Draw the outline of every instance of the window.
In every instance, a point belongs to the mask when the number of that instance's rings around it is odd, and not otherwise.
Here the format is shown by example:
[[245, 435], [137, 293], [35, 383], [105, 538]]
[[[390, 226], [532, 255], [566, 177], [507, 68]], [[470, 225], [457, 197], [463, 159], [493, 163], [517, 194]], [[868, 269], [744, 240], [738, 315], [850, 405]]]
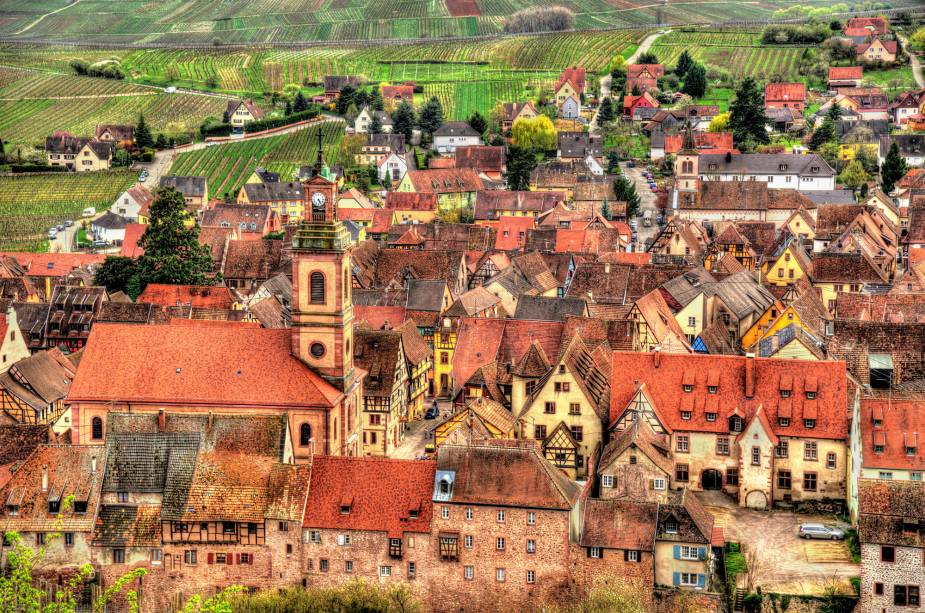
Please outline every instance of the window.
[[672, 518], [665, 521], [664, 530], [666, 534], [676, 534], [678, 531], [678, 525], [677, 521]]
[[730, 452], [729, 438], [723, 436], [717, 438], [716, 443], [716, 454], [721, 455], [728, 456]]
[[351, 541], [350, 532], [346, 533], [341, 533], [337, 535], [337, 542], [339, 546], [349, 546]]
[[91, 438], [94, 440], [101, 440], [103, 437], [103, 423], [101, 418], [97, 416], [92, 418], [91, 425]]
[[236, 533], [236, 527], [235, 523], [231, 522], [222, 522], [222, 526], [223, 534], [230, 535]]
[[536, 541], [533, 539], [528, 539], [526, 542], [526, 551], [528, 554], [532, 554], [536, 552]]
[[[253, 564], [253, 554], [249, 553], [241, 553], [240, 556], [239, 564]], [[287, 543], [287, 554], [291, 555], [292, 551], [292, 545]]]
[[832, 452], [828, 452], [826, 458], [826, 465], [827, 469], [835, 469], [837, 465], [836, 453]]
[[689, 435], [684, 434], [676, 435], [676, 450], [679, 452], [685, 452], [685, 453], [689, 451]]
[[653, 489], [658, 490], [665, 490], [667, 486], [666, 479], [662, 478], [654, 478], [653, 481]]
[[740, 416], [735, 415], [730, 418], [730, 430], [733, 432], [741, 432], [743, 425], [742, 420]]
[[449, 363], [449, 353], [447, 352], [440, 352], [440, 363], [445, 365]]
[[676, 481], [681, 482], [687, 482], [689, 478], [689, 468], [687, 464], [676, 464]]
[[884, 587], [883, 583], [877, 582], [874, 586], [874, 590], [876, 595], [883, 595], [884, 591]]
[[883, 545], [881, 547], [880, 557], [881, 561], [891, 563], [895, 562], [895, 549], [893, 546]]
[[189, 565], [197, 565], [197, 550], [184, 550], [184, 564]]
[[817, 442], [805, 442], [804, 445], [804, 460], [816, 461], [818, 452], [817, 446]]
[[505, 580], [505, 569], [503, 568], [497, 568], [496, 571], [496, 581], [499, 582], [504, 582]]
[[64, 535], [64, 540], [65, 546], [69, 546], [67, 547], [73, 546], [74, 542], [74, 533], [72, 532], [65, 532]]
[[781, 390], [780, 393], [780, 397], [784, 399], [789, 398], [791, 394], [791, 390]]
[[117, 495], [117, 501], [120, 503], [128, 503], [129, 499], [129, 496], [127, 492], [118, 492]]
[[807, 391], [806, 394], [806, 399], [807, 399], [811, 400], [816, 398], [816, 392], [812, 391]]
[[36, 545], [41, 546], [45, 544], [45, 533], [41, 532], [37, 532], [39, 533], [36, 533]]
[[691, 418], [691, 412], [689, 411], [681, 411], [681, 419], [689, 421]]
[[696, 327], [696, 317], [689, 317], [688, 320], [688, 326], [691, 327]]
[[614, 488], [614, 475], [602, 475], [601, 482], [602, 487], [607, 488]]
[[553, 402], [545, 402], [544, 409], [544, 413], [547, 414], [555, 414], [556, 410], [555, 403]]
[[780, 458], [785, 458], [789, 457], [789, 441], [781, 440], [777, 446], [775, 446], [775, 457]]
[[713, 412], [708, 412], [704, 415], [706, 416], [706, 421], [709, 422], [715, 422], [717, 418], [717, 413]]
[[814, 429], [815, 425], [815, 419], [804, 419], [804, 427], [808, 429]]
[[465, 580], [472, 580], [474, 576], [474, 567], [472, 566], [465, 566], [464, 569], [464, 576]]
[[919, 607], [919, 590], [918, 586], [894, 585], [894, 605], [899, 606]]
[[726, 484], [730, 486], [739, 486], [739, 473], [738, 468], [727, 468], [726, 473]]
[[311, 543], [317, 544], [321, 544], [321, 535], [320, 531], [309, 531], [309, 539]]
[[570, 415], [579, 415], [581, 414], [580, 403], [570, 403], [569, 412]]
[[556, 382], [554, 385], [555, 392], [570, 392], [570, 386], [569, 382]]
[[570, 430], [573, 437], [577, 442], [581, 442], [583, 439], [583, 426], [570, 426]]
[[761, 462], [761, 458], [760, 447], [756, 446], [752, 446], [751, 451], [751, 465], [756, 466], [760, 466]]
[[441, 510], [441, 515], [443, 519], [448, 519], [449, 517], [449, 509], [447, 506], [443, 506]]
[[639, 562], [639, 550], [626, 550], [624, 555], [625, 561], [632, 562]]
[[496, 544], [496, 549], [500, 551], [505, 549], [505, 541], [504, 537], [497, 537]]
[[466, 520], [472, 520], [473, 518], [473, 509], [471, 508], [466, 508], [465, 512], [465, 516]]
[[598, 559], [602, 558], [602, 551], [600, 547], [589, 547], [589, 557], [591, 558]]
[[682, 545], [679, 549], [679, 555], [680, 559], [685, 560], [700, 560], [699, 547], [690, 546], [686, 546]]
[[320, 272], [313, 272], [310, 276], [310, 302], [313, 304], [325, 304], [325, 284], [324, 275]]
[[125, 550], [122, 548], [114, 548], [112, 554], [113, 552], [113, 564], [120, 564], [124, 563], [125, 554]]
[[391, 566], [384, 565], [380, 565], [382, 566], [379, 566], [379, 576], [382, 577], [390, 577], [391, 575]]
[[163, 560], [163, 554], [161, 548], [153, 548], [150, 553], [151, 565], [161, 565]]
[[817, 491], [817, 474], [813, 472], [804, 473], [803, 486], [804, 491]]
[[780, 417], [778, 421], [779, 421], [779, 426], [784, 427], [788, 427], [790, 424], [790, 419], [788, 418]]
[[778, 470], [777, 477], [777, 484], [779, 489], [791, 489], [792, 480], [791, 471], [787, 470]]
[[547, 435], [547, 427], [544, 425], [534, 425], [534, 438], [538, 440], [544, 440]]
[[718, 389], [717, 386], [708, 386], [707, 389], [708, 393], [711, 394], [717, 394]]
[[528, 512], [527, 517], [527, 524], [530, 525], [535, 525], [536, 523], [536, 516], [535, 512]]
[[698, 574], [694, 573], [689, 573], [683, 572], [679, 574], [679, 579], [680, 585], [685, 586], [698, 586]]
[[473, 546], [473, 536], [471, 535], [465, 535], [464, 538], [464, 547], [467, 549], [471, 549]]
[[309, 423], [304, 423], [300, 425], [299, 445], [304, 447], [309, 445], [311, 440], [311, 427]]
[[916, 452], [916, 447], [907, 445], [905, 447], [905, 454], [908, 456], [914, 456]]
[[893, 475], [892, 472], [888, 471], [880, 471], [879, 474], [879, 479], [884, 480], [892, 480]]
[[352, 560], [346, 560], [345, 563], [345, 572], [348, 573], [352, 573], [354, 569], [354, 564]]
[[[227, 564], [228, 554], [224, 553], [215, 553], [215, 562], [218, 564]], [[212, 554], [209, 554], [209, 563], [211, 563]]]
[[534, 584], [535, 582], [536, 575], [534, 570], [527, 570], [526, 573], [526, 582], [529, 584]]
[[910, 475], [910, 480], [913, 481], [922, 481], [923, 477], [922, 472], [912, 472]]
[[411, 579], [415, 578], [416, 574], [416, 563], [413, 561], [409, 561], [408, 564], [408, 577]]
[[880, 444], [875, 444], [874, 447], [874, 452], [880, 454], [878, 453], [883, 453], [885, 448], [884, 445]]
[[497, 521], [502, 524], [505, 520], [505, 511], [501, 510], [500, 509], [497, 513]]
[[693, 385], [683, 385], [682, 388], [685, 393], [691, 393], [693, 390]]

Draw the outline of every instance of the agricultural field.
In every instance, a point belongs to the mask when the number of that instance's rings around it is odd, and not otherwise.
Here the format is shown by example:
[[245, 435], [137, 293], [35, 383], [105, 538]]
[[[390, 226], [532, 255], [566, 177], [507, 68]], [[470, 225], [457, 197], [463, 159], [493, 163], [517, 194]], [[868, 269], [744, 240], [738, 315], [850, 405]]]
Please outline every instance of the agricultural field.
[[309, 128], [288, 134], [266, 138], [241, 141], [179, 154], [169, 169], [169, 174], [206, 176], [210, 197], [233, 197], [258, 166], [280, 173], [282, 180], [289, 180], [300, 165], [313, 163], [317, 155], [317, 133], [321, 130], [326, 160], [333, 165], [339, 160], [341, 139], [343, 135], [343, 122], [325, 121]]
[[[794, 0], [769, 0], [745, 3], [732, 0], [685, 0], [665, 6], [646, 0], [572, 0], [560, 2], [525, 0], [399, 0], [390, 3], [376, 0], [170, 0], [154, 3], [147, 0], [82, 0], [70, 4], [65, 0], [0, 0], [0, 36], [12, 39], [91, 43], [112, 45], [158, 43], [176, 44], [251, 43], [318, 41], [355, 41], [423, 39], [493, 35], [503, 31], [505, 17], [521, 9], [562, 3], [575, 13], [575, 28], [582, 29], [653, 27], [659, 15], [663, 24], [674, 25], [694, 23], [713, 24], [736, 20], [766, 21], [777, 10], [792, 5]], [[917, 0], [893, 0], [893, 6], [913, 6]], [[825, 0], [805, 0], [801, 5], [824, 6]]]
[[43, 142], [45, 137], [55, 130], [65, 130], [77, 135], [91, 135], [97, 123], [135, 123], [142, 113], [154, 131], [175, 135], [190, 133], [196, 130], [206, 116], [221, 117], [226, 101], [217, 97], [181, 93], [167, 94], [158, 89], [114, 80], [35, 72], [10, 68], [0, 68], [0, 134], [12, 154], [18, 147], [23, 157], [30, 148]]
[[68, 219], [77, 219], [84, 208], [94, 205], [98, 210], [107, 208], [114, 202], [117, 196], [134, 182], [136, 175], [135, 171], [122, 170], [109, 172], [87, 173], [55, 173], [6, 177], [0, 177], [0, 251], [34, 250], [43, 243], [49, 228]]

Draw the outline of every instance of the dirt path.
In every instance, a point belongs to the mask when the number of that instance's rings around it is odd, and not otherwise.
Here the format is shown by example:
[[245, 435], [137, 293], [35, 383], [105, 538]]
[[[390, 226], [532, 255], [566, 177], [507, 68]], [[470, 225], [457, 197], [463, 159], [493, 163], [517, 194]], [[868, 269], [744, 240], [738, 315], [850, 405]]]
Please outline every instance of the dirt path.
[[123, 93], [97, 94], [85, 95], [63, 96], [18, 97], [12, 98], [0, 98], [0, 101], [44, 100], [69, 100], [88, 99], [109, 98], [132, 97], [157, 95], [159, 92], [125, 92]]
[[925, 88], [925, 76], [923, 76], [922, 65], [918, 57], [910, 52], [909, 51], [909, 44], [907, 39], [903, 36], [898, 36], [903, 46], [909, 55], [914, 78], [919, 88]]
[[[657, 39], [661, 36], [670, 32], [670, 30], [664, 30], [648, 35], [641, 43], [634, 53], [627, 60], [627, 64], [631, 64], [635, 62], [639, 56], [648, 51]], [[610, 74], [606, 74], [600, 78], [600, 89], [601, 99], [611, 96], [611, 84], [612, 78]], [[592, 118], [589, 130], [593, 133], [600, 131], [597, 122], [598, 108]], [[614, 111], [622, 115], [622, 99], [617, 101], [617, 107]]]
[[55, 14], [65, 10], [79, 3], [80, 0], [75, 0], [67, 5], [58, 9], [49, 12], [41, 15], [36, 19], [28, 25], [19, 31], [15, 32], [16, 35], [21, 34], [26, 32], [31, 29], [47, 17]]

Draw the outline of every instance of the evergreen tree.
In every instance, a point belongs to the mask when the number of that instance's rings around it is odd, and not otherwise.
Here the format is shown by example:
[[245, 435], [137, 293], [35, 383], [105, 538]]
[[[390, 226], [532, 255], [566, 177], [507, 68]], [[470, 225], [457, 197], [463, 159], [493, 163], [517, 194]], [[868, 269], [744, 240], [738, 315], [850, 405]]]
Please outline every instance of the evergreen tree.
[[369, 101], [369, 105], [372, 109], [380, 111], [384, 111], [384, 105], [382, 97], [378, 87], [376, 87], [370, 92]]
[[372, 111], [372, 118], [368, 129], [370, 134], [377, 134], [382, 133], [382, 122], [377, 112]]
[[293, 113], [297, 113], [302, 112], [308, 109], [308, 104], [307, 100], [302, 91], [298, 91], [295, 96], [292, 108]]
[[468, 121], [469, 125], [477, 132], [481, 135], [487, 131], [488, 127], [488, 122], [477, 110], [469, 117]]
[[424, 134], [431, 135], [444, 123], [442, 106], [436, 97], [431, 97], [425, 104], [421, 110], [418, 122], [418, 124]]
[[292, 106], [291, 102], [287, 100], [285, 105], [285, 109], [284, 113], [286, 117], [292, 114]]
[[658, 64], [659, 61], [656, 55], [652, 51], [647, 51], [639, 56], [636, 61], [637, 64]]
[[702, 64], [694, 63], [688, 68], [684, 81], [684, 85], [682, 92], [694, 98], [699, 98], [703, 97], [707, 90], [706, 73], [705, 69]]
[[820, 151], [825, 144], [829, 143], [835, 143], [836, 139], [836, 130], [835, 125], [830, 116], [826, 116], [821, 124], [814, 131], [810, 140], [810, 148], [815, 151]]
[[615, 118], [615, 114], [613, 106], [613, 102], [611, 98], [607, 96], [602, 102], [598, 112], [597, 122], [598, 126], [602, 126], [614, 120]]
[[611, 220], [611, 212], [610, 207], [608, 202], [605, 198], [602, 204], [601, 210], [600, 212], [603, 217], [607, 220]]
[[626, 177], [622, 173], [614, 179], [614, 189], [616, 201], [627, 202], [627, 218], [635, 217], [638, 213], [641, 200], [633, 183]]
[[106, 288], [107, 292], [112, 293], [118, 291], [127, 292], [127, 288], [131, 279], [136, 273], [136, 263], [132, 258], [121, 256], [108, 256], [96, 271], [94, 278], [94, 284], [98, 286], [102, 286]]
[[771, 141], [765, 127], [769, 120], [765, 115], [763, 97], [754, 78], [745, 77], [736, 92], [736, 96], [730, 106], [729, 128], [732, 130], [736, 147], [742, 149], [749, 140], [758, 144], [766, 144]]
[[616, 151], [612, 150], [608, 154], [608, 158], [607, 172], [611, 174], [619, 171], [619, 155]]
[[135, 144], [140, 149], [153, 148], [154, 144], [154, 140], [150, 131], [144, 119], [143, 114], [140, 114], [139, 119], [134, 131]]
[[881, 167], [881, 185], [884, 192], [888, 194], [894, 189], [895, 185], [907, 172], [907, 165], [905, 160], [900, 154], [896, 142], [893, 142]]
[[691, 56], [687, 50], [684, 50], [678, 58], [675, 70], [675, 74], [679, 77], [683, 78], [694, 62]]
[[336, 102], [336, 109], [339, 114], [344, 115], [351, 104], [355, 102], [356, 89], [350, 85], [346, 85], [341, 88], [339, 95]]
[[507, 166], [508, 168], [508, 185], [511, 190], [525, 191], [529, 189], [529, 181], [531, 172], [536, 166], [536, 156], [532, 150], [528, 148], [511, 145], [508, 152]]
[[832, 104], [827, 112], [827, 116], [834, 122], [838, 121], [842, 117], [843, 113], [841, 106], [837, 104]]
[[402, 101], [398, 106], [392, 117], [393, 121], [393, 132], [397, 134], [401, 134], [405, 136], [406, 142], [410, 142], [415, 122], [414, 111], [412, 105], [407, 101]]

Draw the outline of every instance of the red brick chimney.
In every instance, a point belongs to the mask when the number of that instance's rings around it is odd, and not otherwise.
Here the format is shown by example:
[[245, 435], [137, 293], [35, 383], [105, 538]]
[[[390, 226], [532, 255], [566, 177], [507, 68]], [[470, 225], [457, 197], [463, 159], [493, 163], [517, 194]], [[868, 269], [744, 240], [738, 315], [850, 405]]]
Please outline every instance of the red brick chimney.
[[746, 398], [752, 398], [754, 395], [755, 383], [754, 379], [755, 375], [754, 376], [755, 353], [747, 353], [745, 361], [745, 390], [744, 390]]

